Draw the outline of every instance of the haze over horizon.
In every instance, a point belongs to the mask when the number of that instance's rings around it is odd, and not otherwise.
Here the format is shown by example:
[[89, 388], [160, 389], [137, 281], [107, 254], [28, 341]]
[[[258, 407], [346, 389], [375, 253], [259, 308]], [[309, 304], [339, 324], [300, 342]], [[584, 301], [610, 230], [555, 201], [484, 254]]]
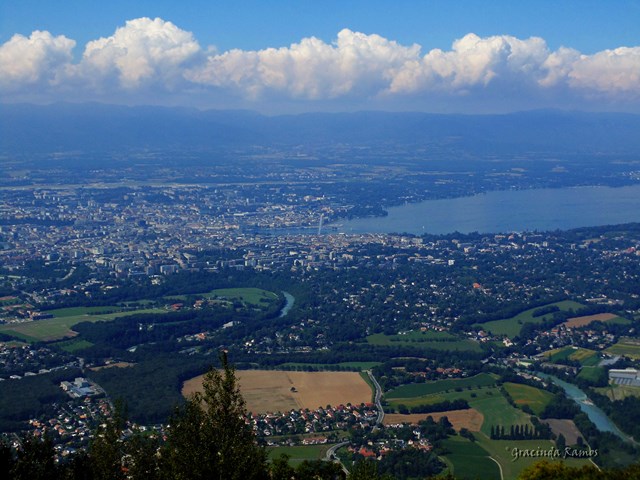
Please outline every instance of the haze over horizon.
[[616, 2], [614, 6], [591, 2], [539, 2], [534, 6], [517, 6], [505, 1], [480, 6], [470, 2], [403, 2], [398, 6], [379, 1], [355, 2], [347, 7], [324, 1], [321, 7], [310, 2], [284, 2], [269, 6], [247, 1], [240, 7], [224, 1], [213, 6], [199, 0], [182, 9], [168, 2], [113, 2], [99, 6], [72, 1], [59, 6], [36, 1], [10, 2], [0, 5], [0, 102], [5, 103], [103, 102], [108, 104], [190, 106], [205, 109], [248, 109], [268, 114], [332, 111], [382, 110], [451, 113], [498, 113], [545, 108], [640, 113], [640, 37], [640, 1]]

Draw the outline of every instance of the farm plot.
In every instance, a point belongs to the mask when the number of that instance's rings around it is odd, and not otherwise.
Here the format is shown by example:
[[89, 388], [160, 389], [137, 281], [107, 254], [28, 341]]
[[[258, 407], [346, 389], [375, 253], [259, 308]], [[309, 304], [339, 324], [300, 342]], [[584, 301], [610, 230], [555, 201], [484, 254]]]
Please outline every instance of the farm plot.
[[367, 337], [367, 342], [372, 345], [382, 346], [411, 347], [423, 350], [460, 351], [467, 351], [480, 352], [481, 348], [478, 342], [468, 339], [461, 338], [446, 332], [424, 331], [412, 331], [404, 334], [391, 335], [379, 334], [374, 334]]
[[548, 424], [551, 428], [553, 433], [556, 435], [562, 434], [565, 438], [567, 445], [574, 445], [577, 443], [577, 439], [581, 436], [580, 432], [573, 421], [568, 419], [548, 419], [543, 421]]
[[540, 415], [540, 414], [553, 398], [553, 394], [544, 390], [527, 385], [508, 382], [503, 385], [505, 389], [509, 394], [516, 405], [521, 406], [528, 405], [536, 415]]
[[[73, 325], [83, 322], [88, 322], [111, 321], [119, 317], [141, 314], [158, 313], [166, 313], [166, 310], [154, 308], [104, 314], [91, 314], [83, 313], [74, 315], [62, 316], [49, 319], [0, 326], [0, 332], [33, 342], [42, 341], [46, 342], [64, 339], [74, 337], [78, 334], [72, 330]], [[66, 308], [66, 312], [63, 315], [70, 313]]]
[[[539, 324], [552, 318], [553, 314], [551, 313], [543, 315], [534, 318], [534, 313], [543, 306], [526, 310], [511, 318], [487, 322], [480, 325], [483, 329], [488, 331], [495, 335], [505, 335], [510, 338], [512, 338], [520, 334], [521, 329], [525, 323], [532, 323]], [[571, 301], [563, 301], [547, 305], [546, 307], [554, 306], [558, 307], [560, 311], [577, 310], [583, 308], [582, 304]]]
[[484, 418], [481, 412], [475, 409], [472, 408], [463, 410], [454, 410], [424, 414], [385, 414], [384, 421], [384, 425], [393, 425], [407, 423], [414, 425], [421, 421], [426, 420], [427, 417], [432, 417], [436, 422], [443, 417], [447, 417], [454, 429], [458, 431], [462, 428], [466, 428], [471, 431], [476, 432], [480, 431]]
[[549, 350], [542, 355], [547, 358], [549, 362], [554, 363], [560, 362], [564, 360], [570, 360], [579, 362], [583, 366], [593, 366], [599, 364], [599, 357], [597, 352], [593, 350], [577, 347], [568, 346], [557, 349]]
[[640, 359], [640, 341], [637, 339], [626, 338], [622, 338], [619, 342], [606, 349], [606, 352], [615, 355], [621, 355], [626, 356], [633, 359]]
[[[315, 409], [329, 405], [335, 406], [350, 403], [355, 405], [371, 402], [372, 390], [357, 372], [304, 372], [257, 370], [236, 371], [241, 391], [249, 411], [255, 413], [284, 412], [294, 409]], [[202, 375], [184, 382], [182, 392], [185, 396], [196, 391], [201, 391], [202, 385]]]
[[321, 445], [295, 446], [281, 447], [271, 447], [267, 449], [269, 461], [271, 461], [278, 458], [284, 454], [289, 456], [289, 464], [295, 467], [305, 461], [320, 460], [324, 458], [327, 452], [332, 445], [330, 444], [325, 444]]
[[449, 379], [430, 382], [404, 385], [392, 390], [384, 395], [388, 399], [404, 399], [436, 394], [452, 390], [477, 387], [492, 386], [496, 384], [496, 378], [490, 374], [482, 373], [472, 377], [457, 379]]
[[611, 313], [602, 313], [586, 316], [576, 317], [568, 319], [568, 320], [562, 324], [570, 328], [578, 328], [586, 326], [595, 321], [618, 323], [630, 323], [630, 321]]
[[489, 453], [479, 445], [464, 438], [455, 436], [448, 438], [443, 443], [443, 447], [449, 452], [444, 457], [449, 461], [450, 467], [455, 478], [462, 479], [476, 479], [476, 478], [501, 480], [501, 473], [497, 464], [489, 457]]

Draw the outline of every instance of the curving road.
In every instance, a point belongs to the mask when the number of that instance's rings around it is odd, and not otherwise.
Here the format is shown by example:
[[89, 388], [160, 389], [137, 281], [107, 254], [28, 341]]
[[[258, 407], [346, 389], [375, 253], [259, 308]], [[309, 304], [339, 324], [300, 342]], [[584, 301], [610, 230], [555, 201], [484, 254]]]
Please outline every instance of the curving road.
[[378, 411], [378, 417], [376, 421], [376, 425], [382, 425], [384, 418], [384, 411], [381, 402], [382, 393], [382, 389], [370, 370], [366, 370], [367, 374], [375, 387], [375, 393], [374, 402]]
[[339, 459], [336, 458], [334, 459], [335, 452], [340, 448], [349, 444], [349, 441], [345, 441], [334, 445], [330, 447], [327, 451], [325, 455], [325, 460], [328, 461], [335, 462], [340, 464], [344, 473], [348, 476], [350, 472], [346, 468]]

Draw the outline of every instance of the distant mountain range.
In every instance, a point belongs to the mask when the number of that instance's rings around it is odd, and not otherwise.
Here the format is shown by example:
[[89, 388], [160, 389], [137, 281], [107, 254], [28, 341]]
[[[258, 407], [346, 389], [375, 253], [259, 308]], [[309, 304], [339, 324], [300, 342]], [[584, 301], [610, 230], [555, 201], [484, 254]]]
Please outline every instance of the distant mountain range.
[[0, 104], [0, 153], [5, 155], [74, 152], [101, 154], [135, 149], [216, 150], [251, 145], [292, 146], [296, 145], [325, 146], [344, 144], [355, 146], [399, 145], [410, 146], [448, 145], [458, 149], [476, 152], [515, 153], [526, 151], [640, 154], [640, 115], [613, 113], [593, 113], [544, 110], [497, 115], [473, 115], [381, 112], [369, 111], [349, 113], [312, 113], [269, 117], [250, 111], [226, 111], [146, 106], [133, 107], [99, 104], [77, 104], [62, 103], [45, 106], [22, 104]]

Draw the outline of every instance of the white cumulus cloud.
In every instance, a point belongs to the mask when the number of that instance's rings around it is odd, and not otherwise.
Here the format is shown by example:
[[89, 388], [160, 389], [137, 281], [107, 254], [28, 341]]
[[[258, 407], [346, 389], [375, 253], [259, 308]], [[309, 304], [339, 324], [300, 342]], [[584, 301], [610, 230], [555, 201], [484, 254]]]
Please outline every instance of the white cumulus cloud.
[[47, 31], [34, 31], [28, 38], [18, 33], [0, 47], [0, 87], [10, 90], [17, 90], [23, 88], [30, 88], [38, 84], [57, 84], [60, 80], [60, 76], [72, 58], [72, 51], [75, 45], [75, 41], [61, 35], [55, 37]]
[[126, 89], [134, 89], [147, 82], [159, 82], [171, 83], [181, 78], [186, 64], [200, 52], [200, 46], [191, 33], [180, 29], [172, 23], [159, 19], [140, 18], [126, 22], [125, 26], [118, 28], [112, 36], [95, 40], [87, 43], [79, 68], [79, 74], [89, 79], [93, 78], [103, 79], [115, 76], [120, 86]]
[[612, 50], [606, 50], [590, 56], [582, 56], [572, 64], [572, 68], [568, 73], [568, 81], [570, 86], [602, 93], [615, 95], [629, 93], [640, 96], [640, 47], [622, 47]]
[[387, 86], [394, 70], [409, 60], [416, 57], [420, 49], [418, 45], [406, 47], [377, 35], [368, 35], [345, 29], [340, 31], [335, 43], [329, 44], [314, 37], [306, 38], [289, 47], [264, 49], [259, 51], [232, 50], [223, 54], [210, 56], [205, 65], [191, 70], [187, 76], [192, 82], [219, 87], [229, 87], [255, 97], [265, 92], [272, 91], [297, 98], [318, 99], [329, 99], [347, 95], [374, 95]]
[[361, 108], [402, 105], [408, 108], [429, 108], [428, 100], [444, 105], [451, 100], [467, 105], [467, 99], [490, 107], [499, 103], [507, 108], [582, 106], [597, 101], [601, 105], [640, 105], [640, 47], [622, 47], [586, 55], [572, 48], [562, 47], [553, 52], [540, 37], [521, 39], [509, 35], [481, 36], [471, 33], [454, 41], [450, 49], [434, 49], [423, 52], [420, 45], [404, 45], [376, 34], [369, 34], [343, 29], [331, 43], [311, 36], [285, 47], [256, 50], [233, 49], [218, 54], [213, 47], [201, 48], [194, 35], [163, 19], [138, 18], [128, 21], [111, 35], [87, 42], [79, 61], [73, 61], [74, 40], [44, 31], [34, 31], [29, 37], [15, 35], [0, 47], [0, 95], [1, 99], [42, 100], [79, 99], [139, 103], [147, 102], [231, 107], [234, 103], [245, 108], [263, 105], [306, 104], [312, 109], [326, 105], [357, 105]]
[[505, 80], [534, 81], [540, 74], [541, 66], [550, 53], [543, 39], [535, 37], [523, 40], [510, 36], [495, 36], [483, 38], [471, 33], [454, 42], [451, 51], [433, 49], [422, 58], [409, 62], [397, 71], [390, 86], [390, 91], [394, 93], [408, 93], [433, 90], [464, 91], [469, 87], [486, 86], [493, 81]]

